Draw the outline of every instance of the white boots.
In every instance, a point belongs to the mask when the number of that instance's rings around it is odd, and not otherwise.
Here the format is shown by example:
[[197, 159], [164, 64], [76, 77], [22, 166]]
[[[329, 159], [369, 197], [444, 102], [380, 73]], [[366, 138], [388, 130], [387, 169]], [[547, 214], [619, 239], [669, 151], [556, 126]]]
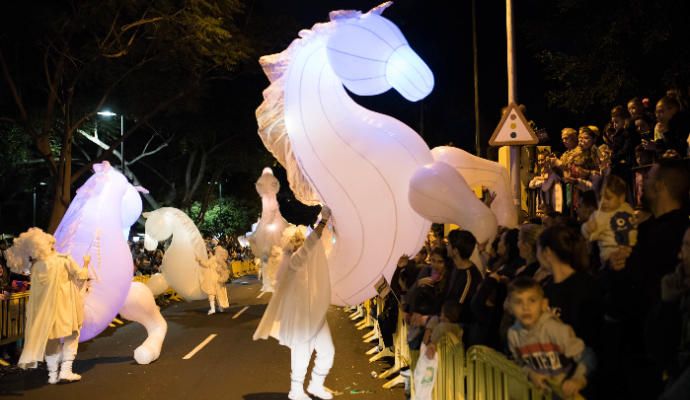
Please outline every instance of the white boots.
[[59, 379], [70, 382], [77, 381], [81, 380], [81, 375], [72, 372], [72, 367], [73, 361], [63, 361], [60, 368]]
[[320, 375], [312, 371], [310, 382], [306, 390], [311, 394], [321, 399], [332, 399], [333, 397], [332, 393], [324, 386], [325, 375]]
[[209, 297], [210, 308], [208, 312], [208, 315], [211, 315], [216, 313], [215, 304], [215, 296], [211, 295]]
[[291, 381], [291, 389], [287, 397], [291, 400], [312, 400], [304, 391], [303, 386], [303, 381]]
[[46, 360], [49, 378], [48, 383], [51, 384], [55, 384], [59, 381], [58, 378], [58, 367], [59, 355], [55, 355], [53, 356], [46, 356]]
[[81, 376], [77, 374], [72, 372], [72, 367], [73, 361], [63, 361], [60, 366], [58, 374], [58, 368], [59, 354], [54, 356], [46, 356], [46, 360], [49, 378], [49, 384], [55, 384], [61, 381], [73, 382], [81, 380]]

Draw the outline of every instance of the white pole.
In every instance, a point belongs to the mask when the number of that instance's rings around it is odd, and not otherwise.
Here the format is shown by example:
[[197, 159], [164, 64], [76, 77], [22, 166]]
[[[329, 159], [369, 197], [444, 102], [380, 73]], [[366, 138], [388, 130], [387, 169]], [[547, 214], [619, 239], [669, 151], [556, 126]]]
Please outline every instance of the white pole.
[[37, 196], [36, 187], [34, 184], [33, 188], [32, 195], [33, 208], [32, 206], [32, 226], [34, 227], [36, 226], [36, 222], [37, 202]]
[[472, 0], [472, 32], [473, 54], [473, 64], [474, 86], [475, 128], [475, 146], [476, 156], [481, 157], [481, 147], [480, 140], [481, 142], [480, 120], [479, 97], [479, 87], [478, 64], [477, 30], [476, 17], [476, 0]]
[[512, 0], [506, 0], [506, 21], [507, 43], [507, 62], [508, 84], [508, 103], [515, 102], [516, 100], [516, 92], [515, 88], [516, 84], [515, 79], [515, 74], [513, 52], [513, 35], [512, 12]]
[[[514, 60], [513, 25], [512, 20], [512, 0], [506, 0], [506, 22], [507, 44], [507, 62], [508, 84], [508, 104], [513, 103], [517, 103], [516, 98], [516, 78]], [[520, 170], [520, 146], [510, 146], [510, 172], [512, 193], [515, 206], [519, 208], [521, 203]]]
[[124, 125], [123, 116], [121, 113], [120, 118], [121, 116], [120, 121], [121, 122], [120, 127], [121, 139], [121, 143], [120, 147], [121, 147], [120, 151], [121, 155], [121, 167], [123, 175], [125, 172], [125, 168], [124, 147], [123, 131]]

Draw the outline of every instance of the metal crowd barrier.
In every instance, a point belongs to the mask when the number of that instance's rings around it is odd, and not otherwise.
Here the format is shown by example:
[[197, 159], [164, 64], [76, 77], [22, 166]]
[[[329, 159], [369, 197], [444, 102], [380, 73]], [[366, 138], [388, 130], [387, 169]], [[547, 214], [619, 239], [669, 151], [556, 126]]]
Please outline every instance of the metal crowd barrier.
[[[433, 395], [434, 400], [507, 400], [511, 399], [528, 400], [553, 400], [552, 393], [540, 390], [530, 382], [523, 369], [500, 353], [486, 346], [472, 346], [466, 352], [460, 338], [450, 333], [443, 336], [436, 347], [439, 358], [437, 374]], [[414, 394], [414, 378], [413, 374], [419, 352], [410, 350], [407, 341], [407, 326], [400, 312], [397, 328], [394, 334], [394, 355], [395, 359], [393, 367], [378, 376], [383, 379], [392, 377], [404, 367], [409, 365], [411, 374], [410, 379], [411, 389]], [[358, 325], [366, 327], [371, 303], [368, 299], [353, 316], [365, 317]], [[383, 385], [383, 388], [391, 388], [404, 382], [404, 378], [399, 374]], [[373, 356], [371, 360], [381, 357]], [[370, 350], [369, 355], [374, 354]]]
[[23, 338], [26, 327], [26, 306], [29, 296], [29, 292], [14, 293], [8, 298], [0, 301], [0, 345], [11, 343]]
[[232, 276], [236, 278], [246, 275], [253, 274], [257, 272], [256, 264], [252, 261], [247, 260], [243, 261], [237, 260], [233, 260], [231, 263], [231, 272]]
[[449, 333], [442, 336], [436, 347], [439, 360], [436, 380], [434, 385], [433, 396], [434, 400], [461, 400], [465, 399], [465, 381], [464, 377], [465, 365], [465, 354], [461, 339]]
[[468, 399], [475, 400], [527, 399], [532, 400], [552, 400], [551, 394], [540, 391], [534, 385], [530, 383], [524, 371], [516, 364], [500, 353], [488, 347], [479, 345], [470, 347], [466, 355], [467, 393]]

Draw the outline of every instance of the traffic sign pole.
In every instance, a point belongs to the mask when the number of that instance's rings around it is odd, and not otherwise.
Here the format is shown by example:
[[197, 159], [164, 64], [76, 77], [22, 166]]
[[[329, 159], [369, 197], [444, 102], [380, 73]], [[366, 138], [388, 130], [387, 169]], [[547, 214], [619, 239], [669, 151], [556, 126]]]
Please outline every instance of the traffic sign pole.
[[[506, 0], [506, 22], [507, 44], [507, 62], [508, 84], [508, 104], [512, 104], [516, 103], [516, 89], [515, 68], [514, 64], [512, 11], [512, 0]], [[510, 147], [510, 169], [511, 185], [514, 205], [519, 208], [521, 201], [521, 197], [520, 176], [519, 172], [520, 168], [520, 150], [519, 146], [514, 145]]]

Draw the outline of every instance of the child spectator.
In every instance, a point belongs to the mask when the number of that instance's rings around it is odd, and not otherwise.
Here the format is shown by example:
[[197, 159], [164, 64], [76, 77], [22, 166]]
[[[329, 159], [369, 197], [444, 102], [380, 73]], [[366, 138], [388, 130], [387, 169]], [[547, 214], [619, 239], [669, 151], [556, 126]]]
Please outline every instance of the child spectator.
[[548, 302], [540, 285], [529, 277], [518, 277], [509, 286], [509, 305], [517, 320], [508, 333], [509, 348], [517, 363], [527, 370], [530, 380], [536, 385], [544, 389], [548, 383], [559, 395], [570, 397], [578, 394], [587, 384], [586, 375], [588, 371], [584, 342], [576, 336], [572, 328], [559, 320], [548, 311]]
[[634, 209], [625, 201], [626, 193], [626, 184], [622, 179], [613, 175], [606, 177], [602, 190], [602, 196], [599, 209], [593, 213], [587, 222], [582, 225], [582, 234], [589, 241], [597, 241], [599, 245], [601, 262], [605, 264], [612, 252], [616, 251], [620, 245], [629, 246], [634, 246], [637, 238], [637, 232], [634, 220]]

